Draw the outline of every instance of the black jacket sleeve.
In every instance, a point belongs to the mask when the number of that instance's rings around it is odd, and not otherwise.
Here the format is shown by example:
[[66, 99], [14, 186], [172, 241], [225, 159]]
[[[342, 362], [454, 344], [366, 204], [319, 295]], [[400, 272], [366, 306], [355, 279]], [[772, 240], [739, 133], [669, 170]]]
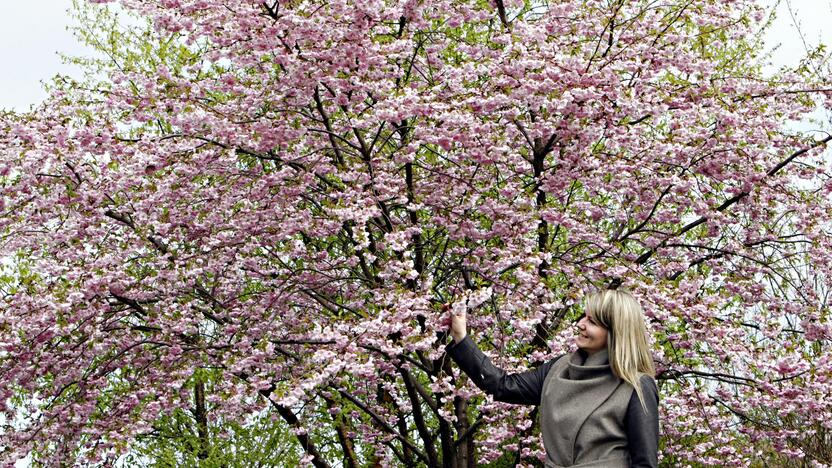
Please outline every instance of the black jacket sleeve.
[[547, 374], [552, 365], [557, 359], [551, 360], [535, 369], [530, 371], [513, 374], [508, 374], [503, 370], [493, 365], [488, 357], [484, 355], [470, 337], [466, 336], [462, 341], [448, 345], [445, 350], [449, 355], [480, 389], [493, 396], [495, 400], [509, 403], [539, 405], [544, 381]]
[[647, 375], [642, 375], [640, 382], [647, 410], [644, 410], [636, 392], [634, 391], [629, 402], [625, 419], [625, 428], [627, 435], [632, 468], [656, 468], [658, 464], [658, 447], [659, 431], [658, 412], [659, 396], [655, 381]]

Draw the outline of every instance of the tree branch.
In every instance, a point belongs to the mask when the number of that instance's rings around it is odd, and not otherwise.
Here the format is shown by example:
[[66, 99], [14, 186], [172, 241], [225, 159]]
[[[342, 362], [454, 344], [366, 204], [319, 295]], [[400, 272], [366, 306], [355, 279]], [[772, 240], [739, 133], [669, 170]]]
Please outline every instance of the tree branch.
[[[664, 247], [670, 238], [679, 236], [706, 222], [711, 217], [704, 215], [688, 224], [666, 238], [656, 246], [647, 250], [633, 262], [638, 265], [645, 264], [659, 248]], [[802, 149], [794, 153], [779, 163], [767, 172], [765, 177], [771, 177], [773, 176], [797, 157], [806, 153], [811, 150], [825, 145], [832, 140], [832, 135], [821, 140], [817, 141], [810, 146]], [[724, 201], [715, 211], [720, 212], [725, 210], [750, 194], [750, 191], [743, 191]]]
[[496, 5], [499, 18], [502, 25], [506, 31], [510, 31], [510, 24], [507, 18], [505, 7], [503, 0], [495, 0]]
[[402, 434], [400, 434], [392, 427], [380, 416], [359, 400], [344, 390], [340, 389], [336, 389], [340, 394], [349, 400], [368, 415], [384, 430], [400, 440], [404, 446], [405, 446], [415, 453], [424, 463], [430, 463], [427, 457], [415, 444]]

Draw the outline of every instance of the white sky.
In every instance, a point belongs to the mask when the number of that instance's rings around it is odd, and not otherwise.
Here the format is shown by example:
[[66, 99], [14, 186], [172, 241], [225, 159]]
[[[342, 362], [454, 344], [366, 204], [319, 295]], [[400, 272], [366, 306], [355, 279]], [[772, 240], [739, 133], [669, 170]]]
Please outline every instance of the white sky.
[[[0, 74], [0, 108], [23, 111], [46, 97], [41, 84], [58, 73], [78, 75], [78, 70], [62, 64], [58, 52], [73, 55], [91, 55], [90, 51], [84, 49], [67, 29], [71, 20], [67, 12], [73, 0], [0, 0], [0, 53], [4, 66]], [[832, 45], [832, 28], [823, 29], [823, 25], [832, 24], [832, 0], [781, 0], [778, 9], [778, 18], [770, 32], [769, 39], [770, 47], [780, 44], [773, 57], [774, 66], [796, 63], [796, 59], [804, 53], [804, 47], [788, 8], [790, 4], [810, 46], [816, 45], [821, 41]], [[773, 6], [777, 0], [759, 0], [766, 5]]]
[[[774, 51], [772, 58], [772, 66], [777, 67], [784, 65], [796, 65], [800, 57], [805, 54], [807, 48], [812, 49], [822, 43], [832, 47], [832, 30], [828, 27], [832, 22], [832, 0], [778, 0], [757, 0], [770, 9], [775, 8], [776, 18], [768, 32], [767, 39], [767, 49]], [[827, 54], [832, 54], [832, 50], [827, 50]]]
[[3, 64], [0, 74], [0, 108], [11, 109], [19, 111], [28, 110], [29, 106], [43, 100], [46, 96], [41, 83], [60, 73], [80, 75], [79, 71], [61, 63], [58, 52], [74, 55], [90, 55], [67, 29], [70, 19], [67, 11], [71, 6], [71, 0], [0, 0], [0, 58]]

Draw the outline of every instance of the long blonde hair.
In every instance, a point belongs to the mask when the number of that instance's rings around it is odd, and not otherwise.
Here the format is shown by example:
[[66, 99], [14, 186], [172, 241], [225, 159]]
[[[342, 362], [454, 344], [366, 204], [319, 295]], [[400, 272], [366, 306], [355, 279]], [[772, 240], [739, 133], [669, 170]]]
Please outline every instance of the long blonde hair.
[[607, 328], [607, 346], [611, 371], [618, 377], [632, 385], [638, 396], [643, 408], [647, 411], [643, 393], [640, 383], [640, 376], [644, 374], [655, 378], [655, 368], [646, 337], [646, 326], [642, 308], [636, 300], [629, 292], [622, 290], [612, 290], [608, 289], [588, 296], [585, 301], [585, 311], [590, 312], [597, 323]]

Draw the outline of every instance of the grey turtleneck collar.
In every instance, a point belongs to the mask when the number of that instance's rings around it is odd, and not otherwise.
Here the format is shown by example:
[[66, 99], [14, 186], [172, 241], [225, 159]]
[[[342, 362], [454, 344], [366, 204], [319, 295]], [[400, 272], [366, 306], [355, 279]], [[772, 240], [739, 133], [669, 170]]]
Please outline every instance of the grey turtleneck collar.
[[547, 466], [565, 467], [581, 465], [587, 462], [596, 461], [601, 464], [585, 466], [626, 466], [627, 442], [623, 427], [623, 418], [632, 390], [626, 386], [621, 386], [622, 381], [613, 374], [610, 367], [608, 353], [605, 349], [592, 354], [580, 350], [565, 357], [554, 365], [547, 376], [542, 393], [540, 416], [541, 430], [547, 455]]

